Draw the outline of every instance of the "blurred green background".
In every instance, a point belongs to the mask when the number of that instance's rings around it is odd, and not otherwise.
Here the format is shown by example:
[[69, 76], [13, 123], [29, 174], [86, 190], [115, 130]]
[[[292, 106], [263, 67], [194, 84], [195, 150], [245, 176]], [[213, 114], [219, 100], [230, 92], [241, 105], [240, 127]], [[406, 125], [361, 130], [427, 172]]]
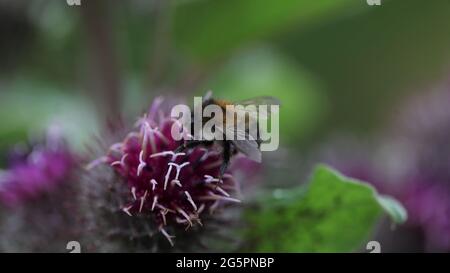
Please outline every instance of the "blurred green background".
[[[81, 0], [81, 6], [71, 6], [62, 0], [0, 1], [0, 142], [0, 154], [4, 155], [10, 146], [44, 130], [51, 122], [62, 125], [70, 143], [81, 150], [89, 143], [89, 138], [107, 127], [108, 122], [120, 116], [132, 120], [143, 112], [155, 96], [188, 98], [213, 90], [216, 97], [235, 100], [261, 95], [277, 96], [283, 104], [280, 115], [281, 137], [281, 150], [286, 153], [294, 169], [302, 163], [302, 155], [307, 154], [335, 133], [345, 133], [367, 138], [377, 134], [388, 126], [396, 113], [399, 102], [448, 76], [450, 60], [450, 26], [448, 22], [450, 0], [381, 0], [381, 6], [369, 6], [365, 0], [289, 0], [281, 1], [259, 0], [129, 0]], [[272, 177], [295, 180], [293, 173], [287, 173], [281, 178], [275, 165]], [[0, 156], [0, 167], [4, 166], [5, 156]]]
[[81, 6], [70, 6], [64, 1], [38, 1], [2, 1], [0, 5], [1, 22], [0, 63], [0, 150], [18, 139], [24, 139], [30, 130], [40, 130], [55, 116], [70, 129], [74, 142], [79, 144], [101, 124], [105, 117], [96, 115], [97, 111], [126, 113], [131, 117], [140, 113], [157, 93], [187, 97], [191, 94], [201, 94], [211, 88], [219, 98], [239, 99], [265, 94], [279, 97], [284, 105], [281, 118], [282, 146], [298, 149], [306, 149], [334, 131], [349, 131], [364, 135], [372, 133], [383, 126], [392, 113], [397, 101], [435, 80], [446, 76], [449, 61], [450, 29], [448, 22], [450, 4], [447, 0], [423, 1], [382, 1], [382, 6], [370, 6], [363, 0], [327, 0], [313, 1], [291, 0], [281, 3], [266, 0], [226, 1], [199, 0], [183, 1], [82, 1]]

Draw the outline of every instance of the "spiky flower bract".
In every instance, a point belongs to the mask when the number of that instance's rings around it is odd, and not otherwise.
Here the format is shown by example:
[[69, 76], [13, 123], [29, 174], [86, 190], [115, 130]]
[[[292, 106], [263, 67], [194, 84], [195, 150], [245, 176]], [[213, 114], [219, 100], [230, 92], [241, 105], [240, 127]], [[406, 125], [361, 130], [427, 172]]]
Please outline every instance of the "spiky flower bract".
[[[187, 150], [182, 153], [173, 153], [184, 142], [175, 140], [171, 134], [172, 126], [180, 126], [178, 122], [167, 116], [160, 108], [160, 102], [158, 98], [153, 104], [148, 113], [138, 120], [134, 129], [125, 136], [123, 140], [110, 146], [106, 154], [89, 165], [90, 173], [96, 177], [97, 183], [96, 187], [103, 183], [102, 187], [109, 187], [109, 195], [112, 202], [105, 206], [100, 200], [98, 206], [108, 209], [103, 216], [116, 218], [116, 230], [111, 232], [110, 237], [123, 237], [142, 246], [141, 250], [150, 251], [161, 251], [169, 246], [186, 245], [185, 241], [198, 240], [193, 244], [203, 244], [195, 234], [207, 233], [211, 223], [210, 219], [221, 220], [215, 214], [215, 210], [219, 210], [225, 205], [241, 202], [234, 196], [238, 190], [238, 186], [231, 173], [227, 172], [219, 179], [220, 167], [223, 159], [220, 152], [212, 148], [207, 149], [202, 147]], [[106, 176], [108, 170], [112, 170], [115, 175]], [[164, 238], [163, 248], [159, 247], [161, 238]], [[140, 248], [135, 248], [130, 251], [135, 251]], [[188, 247], [187, 251], [193, 250]]]

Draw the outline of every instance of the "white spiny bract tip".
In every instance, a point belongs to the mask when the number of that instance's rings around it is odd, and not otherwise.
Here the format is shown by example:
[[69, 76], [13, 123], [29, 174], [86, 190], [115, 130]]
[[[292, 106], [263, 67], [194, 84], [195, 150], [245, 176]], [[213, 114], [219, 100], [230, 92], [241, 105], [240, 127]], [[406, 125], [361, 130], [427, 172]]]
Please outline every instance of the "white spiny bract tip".
[[164, 151], [162, 152], [156, 153], [151, 155], [150, 158], [154, 158], [157, 157], [170, 155], [171, 156], [171, 160], [172, 162], [176, 160], [178, 156], [183, 156], [186, 154], [182, 152], [176, 153], [172, 151]]
[[148, 120], [148, 116], [147, 113], [144, 113], [143, 115], [138, 118], [137, 119], [134, 125], [136, 127], [141, 128], [143, 126], [144, 122], [145, 122]]
[[124, 154], [121, 158], [120, 161], [115, 161], [110, 164], [112, 166], [121, 165], [124, 169], [126, 166], [126, 165], [125, 161], [128, 156], [128, 154]]
[[142, 150], [139, 155], [139, 162], [140, 162], [137, 169], [137, 176], [140, 176], [142, 172], [143, 168], [145, 168], [146, 164], [146, 162], [144, 160], [144, 150]]
[[217, 186], [214, 188], [225, 196], [228, 197], [230, 197], [230, 194], [225, 191], [225, 190], [218, 186]]
[[169, 144], [169, 140], [166, 136], [165, 137], [162, 133], [158, 128], [154, 128], [156, 129], [152, 131], [154, 133], [163, 141], [165, 145], [168, 145]]
[[158, 198], [159, 197], [155, 195], [153, 201], [151, 209], [153, 211], [156, 205], [157, 205]]
[[213, 176], [208, 175], [204, 175], [205, 181], [207, 183], [221, 182], [222, 180], [218, 178], [214, 178]]
[[132, 206], [127, 206], [129, 207], [126, 207], [122, 209], [127, 215], [132, 216], [131, 212], [130, 214], [130, 208], [131, 210]]
[[150, 154], [150, 158], [160, 157], [161, 156], [172, 155], [175, 153], [171, 151], [162, 151], [164, 152], [155, 153], [151, 155]]
[[167, 164], [171, 167], [168, 168], [171, 168], [172, 166], [176, 168], [176, 173], [174, 181], [175, 180], [179, 181], [179, 176], [182, 168], [190, 164], [190, 162], [184, 162], [183, 164], [179, 165], [175, 163], [171, 162]]
[[190, 162], [185, 162], [180, 165], [179, 165], [175, 163], [171, 162], [167, 164], [175, 166], [178, 168], [176, 169], [180, 169], [190, 164]]
[[165, 176], [164, 186], [164, 190], [168, 189], [167, 188], [167, 186], [169, 179], [170, 174], [172, 170], [172, 165], [169, 164], [169, 167], [167, 172]]
[[155, 179], [151, 179], [150, 182], [150, 183], [152, 187], [152, 191], [154, 191], [156, 187], [157, 183], [158, 184], [156, 180]]
[[209, 152], [208, 150], [204, 148], [200, 148], [203, 153], [202, 157], [200, 157], [199, 161], [201, 162], [205, 161], [208, 157], [209, 156]]
[[206, 207], [204, 203], [202, 203], [198, 209], [197, 212], [197, 214], [201, 214], [205, 208]]
[[139, 212], [143, 212], [142, 211], [144, 205], [145, 199], [146, 201], [147, 193], [148, 193], [146, 190], [144, 194], [141, 198], [140, 206], [139, 208]]
[[171, 161], [175, 161], [176, 160], [178, 156], [182, 156], [187, 155], [185, 153], [181, 152], [177, 153], [173, 153], [171, 160]]
[[187, 199], [190, 203], [194, 209], [196, 211], [197, 211], [197, 207], [191, 196], [188, 191], [186, 191], [184, 192], [187, 198]]
[[156, 114], [161, 110], [160, 108], [164, 100], [165, 99], [161, 96], [159, 96], [154, 99], [152, 104], [148, 112], [148, 118], [153, 119], [151, 120], [156, 120]]
[[180, 181], [176, 179], [174, 179], [171, 181], [172, 185], [177, 185], [178, 187], [182, 187], [182, 185]]
[[158, 128], [152, 128], [148, 122], [149, 121], [145, 121], [143, 125], [143, 129], [142, 129], [144, 132], [142, 142], [142, 146], [145, 151], [147, 148], [147, 143], [150, 142], [150, 146], [152, 151], [155, 152], [157, 149], [154, 133], [158, 131]]
[[174, 244], [174, 243], [172, 239], [176, 237], [171, 235], [170, 235], [165, 231], [166, 230], [162, 227], [159, 228], [160, 231], [165, 237], [169, 242], [173, 248]]
[[119, 161], [115, 161], [116, 162], [112, 162], [110, 165], [112, 166], [121, 165], [121, 162]]
[[144, 130], [147, 134], [147, 137], [150, 138], [150, 139], [152, 146], [153, 151], [156, 151], [156, 146], [154, 142], [154, 139], [155, 135], [167, 145], [169, 144], [169, 139], [161, 132], [159, 128], [155, 126], [156, 127], [149, 126], [151, 125], [147, 122], [146, 121]]
[[161, 211], [160, 210], [161, 218], [162, 216], [164, 226], [168, 224], [167, 223], [166, 214]]
[[176, 211], [179, 213], [188, 221], [190, 227], [191, 225], [192, 227], [192, 223], [191, 219], [187, 213], [182, 209], [178, 207], [177, 209], [176, 207]]
[[208, 195], [199, 197], [200, 200], [207, 201], [217, 201], [221, 200], [224, 201], [228, 201], [237, 203], [241, 203], [241, 200], [234, 198], [223, 196], [212, 193], [211, 193]]
[[138, 199], [137, 198], [136, 193], [136, 187], [132, 187], [131, 190], [132, 195], [134, 200]]
[[157, 204], [156, 207], [157, 207], [166, 214], [170, 212], [173, 213], [175, 213], [175, 211], [164, 206], [160, 204]]

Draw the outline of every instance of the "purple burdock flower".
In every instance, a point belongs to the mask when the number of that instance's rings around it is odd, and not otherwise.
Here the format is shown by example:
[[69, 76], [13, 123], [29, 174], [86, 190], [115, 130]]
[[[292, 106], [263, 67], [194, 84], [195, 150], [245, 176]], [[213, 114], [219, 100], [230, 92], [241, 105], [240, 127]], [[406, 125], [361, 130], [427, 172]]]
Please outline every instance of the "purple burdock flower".
[[430, 183], [427, 181], [416, 181], [416, 183], [412, 183], [405, 191], [402, 196], [404, 205], [412, 212], [410, 222], [412, 224], [421, 227], [426, 237], [427, 243], [426, 247], [431, 251], [449, 251], [450, 247], [450, 192], [449, 188], [442, 185]]
[[58, 133], [54, 130], [50, 130], [45, 141], [35, 142], [27, 146], [16, 146], [8, 158], [8, 168], [0, 173], [0, 252], [66, 252], [65, 245], [68, 241], [78, 237], [79, 232], [78, 195], [78, 181], [74, 180], [77, 168], [77, 158], [71, 151]]
[[165, 238], [173, 245], [173, 237], [170, 231], [178, 227], [188, 229], [195, 226], [202, 226], [202, 216], [213, 212], [224, 204], [229, 203], [237, 203], [241, 201], [231, 196], [238, 191], [237, 185], [230, 172], [225, 173], [222, 179], [218, 179], [222, 160], [221, 153], [211, 148], [207, 149], [202, 147], [191, 149], [181, 153], [173, 153], [184, 142], [174, 140], [171, 133], [173, 126], [181, 126], [178, 122], [165, 115], [161, 108], [161, 100], [157, 99], [144, 117], [140, 118], [136, 124], [136, 129], [128, 133], [122, 141], [111, 146], [106, 155], [90, 164], [87, 169], [93, 168], [100, 163], [104, 163], [112, 169], [126, 186], [128, 192], [121, 208], [124, 217], [140, 217], [145, 216], [146, 221], [150, 221]]
[[405, 205], [411, 212], [411, 223], [422, 228], [426, 239], [427, 249], [434, 251], [450, 251], [450, 112], [449, 108], [450, 102], [450, 84], [448, 80], [434, 89], [414, 97], [406, 102], [403, 109], [394, 125], [395, 136], [400, 138], [414, 148], [412, 155], [413, 160], [409, 159], [410, 167], [407, 173], [404, 185], [403, 198]]
[[59, 135], [50, 132], [45, 143], [34, 145], [28, 150], [21, 150], [17, 149], [11, 154], [8, 169], [0, 172], [0, 202], [6, 206], [13, 208], [26, 202], [35, 199], [44, 194], [51, 192], [61, 184], [65, 182], [75, 164], [75, 159]]

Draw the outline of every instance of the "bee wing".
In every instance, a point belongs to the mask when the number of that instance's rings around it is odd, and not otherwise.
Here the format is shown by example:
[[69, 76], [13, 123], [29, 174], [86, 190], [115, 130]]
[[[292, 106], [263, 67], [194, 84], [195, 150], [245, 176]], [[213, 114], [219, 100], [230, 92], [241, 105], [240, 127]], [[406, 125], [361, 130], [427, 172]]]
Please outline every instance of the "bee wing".
[[247, 105], [280, 105], [280, 103], [279, 99], [276, 98], [271, 96], [258, 96], [260, 97], [256, 97], [248, 99], [237, 101], [236, 101], [232, 104], [237, 104], [246, 106]]
[[203, 102], [204, 102], [212, 98], [213, 92], [210, 90], [206, 91], [208, 92], [203, 96]]
[[[246, 132], [232, 127], [228, 127], [227, 126], [226, 131], [232, 133], [236, 139], [231, 141], [235, 146], [237, 150], [238, 150], [248, 157], [248, 158], [252, 160], [260, 163], [262, 160], [262, 155], [260, 150], [259, 149], [256, 139]], [[239, 140], [242, 139], [244, 140]]]
[[[245, 107], [251, 105], [257, 106], [264, 105], [270, 106], [271, 105], [280, 105], [280, 101], [277, 98], [269, 96], [259, 96], [261, 97], [256, 97], [244, 100], [233, 102], [233, 105], [241, 105]], [[254, 109], [237, 109], [236, 112], [243, 111], [247, 113], [248, 113], [251, 118], [257, 119], [259, 112], [258, 113], [259, 108], [255, 107]], [[271, 107], [268, 107], [264, 114], [260, 117], [266, 120], [271, 111]]]
[[237, 149], [247, 156], [250, 159], [256, 162], [261, 163], [262, 161], [262, 155], [260, 150], [259, 150], [257, 142], [254, 140], [234, 140], [233, 143]]

